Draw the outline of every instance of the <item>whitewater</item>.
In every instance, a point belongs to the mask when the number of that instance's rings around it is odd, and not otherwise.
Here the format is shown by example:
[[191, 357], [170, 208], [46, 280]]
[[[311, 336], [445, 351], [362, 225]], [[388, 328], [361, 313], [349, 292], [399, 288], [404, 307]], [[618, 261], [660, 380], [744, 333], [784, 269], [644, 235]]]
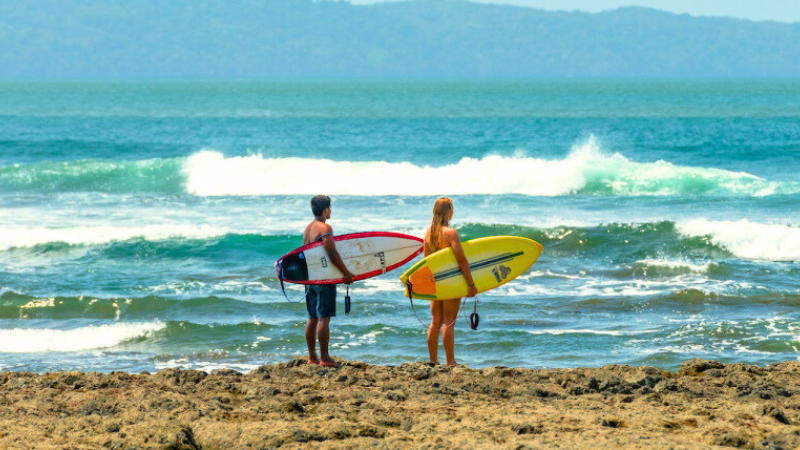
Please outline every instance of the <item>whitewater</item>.
[[[54, 164], [50, 162], [0, 167], [0, 182], [5, 189], [38, 192], [77, 192], [178, 194], [185, 193], [201, 197], [232, 196], [312, 195], [323, 190], [332, 195], [367, 196], [498, 195], [516, 194], [534, 196], [599, 195], [624, 196], [763, 196], [800, 193], [800, 185], [794, 182], [770, 181], [752, 174], [705, 167], [680, 166], [667, 161], [635, 162], [618, 153], [603, 151], [595, 136], [574, 145], [567, 157], [559, 159], [525, 157], [519, 149], [510, 156], [489, 154], [479, 158], [464, 157], [451, 164], [437, 165], [422, 165], [411, 162], [359, 161], [335, 160], [324, 158], [269, 158], [259, 154], [227, 157], [220, 151], [203, 149], [185, 158], [116, 162], [84, 160]], [[330, 183], [323, 177], [309, 180], [301, 172], [348, 174], [336, 183]]]

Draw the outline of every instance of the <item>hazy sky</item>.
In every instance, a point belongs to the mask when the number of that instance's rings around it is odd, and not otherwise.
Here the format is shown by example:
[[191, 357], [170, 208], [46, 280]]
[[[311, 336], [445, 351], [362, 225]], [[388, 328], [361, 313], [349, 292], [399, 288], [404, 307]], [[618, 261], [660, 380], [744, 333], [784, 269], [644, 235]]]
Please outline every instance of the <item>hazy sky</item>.
[[[772, 20], [784, 22], [800, 22], [800, 1], [796, 0], [470, 0], [485, 3], [496, 3], [520, 5], [552, 10], [581, 10], [591, 12], [613, 9], [623, 6], [638, 5], [678, 13], [686, 13], [698, 16], [721, 16], [741, 18], [753, 20]], [[395, 0], [348, 0], [354, 4], [364, 4]]]

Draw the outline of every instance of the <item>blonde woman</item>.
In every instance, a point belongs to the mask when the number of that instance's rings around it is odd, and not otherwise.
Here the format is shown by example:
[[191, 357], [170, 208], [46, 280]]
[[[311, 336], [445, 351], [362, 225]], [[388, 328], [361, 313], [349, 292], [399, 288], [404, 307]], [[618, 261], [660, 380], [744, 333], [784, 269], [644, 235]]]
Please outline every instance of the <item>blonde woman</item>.
[[[458, 232], [449, 225], [454, 211], [452, 200], [448, 198], [439, 198], [435, 203], [431, 225], [426, 231], [424, 242], [424, 255], [427, 256], [441, 249], [452, 247], [457, 262], [468, 285], [468, 297], [474, 297], [477, 293], [467, 259], [464, 254]], [[431, 362], [438, 364], [438, 345], [440, 330], [443, 326], [443, 341], [448, 365], [456, 365], [454, 354], [454, 328], [461, 301], [461, 298], [442, 300], [430, 300], [432, 318], [427, 337], [428, 348]]]

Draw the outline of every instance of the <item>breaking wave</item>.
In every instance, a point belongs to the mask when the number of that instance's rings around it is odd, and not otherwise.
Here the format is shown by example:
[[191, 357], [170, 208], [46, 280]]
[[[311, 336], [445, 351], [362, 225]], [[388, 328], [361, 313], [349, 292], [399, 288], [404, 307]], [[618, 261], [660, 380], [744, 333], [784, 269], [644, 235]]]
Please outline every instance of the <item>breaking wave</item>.
[[[420, 165], [409, 162], [359, 161], [339, 161], [309, 158], [268, 158], [260, 155], [228, 156], [214, 150], [203, 150], [185, 158], [159, 159], [125, 162], [82, 160], [56, 163], [20, 164], [0, 168], [0, 191], [44, 193], [76, 192], [186, 194], [203, 197], [228, 196], [311, 195], [324, 191], [331, 195], [374, 196], [428, 196], [432, 195], [509, 194], [540, 196], [594, 195], [601, 196], [762, 196], [799, 193], [798, 183], [770, 181], [751, 174], [712, 168], [681, 166], [665, 161], [635, 162], [622, 155], [604, 153], [594, 138], [578, 145], [563, 159], [491, 155], [479, 159], [466, 157], [447, 165], [438, 166]], [[310, 178], [309, 173], [319, 174]]]
[[17, 328], [11, 329], [0, 329], [0, 353], [70, 352], [114, 347], [125, 341], [149, 335], [165, 328], [166, 324], [159, 322], [149, 323], [118, 323], [88, 326], [70, 329]]
[[699, 219], [677, 224], [677, 230], [686, 236], [701, 237], [714, 244], [725, 248], [738, 257], [747, 259], [800, 261], [800, 227], [783, 224], [768, 224], [752, 222], [745, 219], [738, 221], [712, 221], [704, 219]]
[[[490, 155], [480, 159], [466, 158], [447, 166], [426, 166], [409, 163], [335, 161], [323, 159], [283, 158], [264, 158], [260, 156], [227, 157], [216, 151], [202, 151], [189, 157], [184, 166], [187, 192], [199, 196], [288, 195], [312, 195], [323, 191], [333, 195], [374, 196], [400, 195], [411, 196], [487, 194], [516, 194], [533, 196], [599, 195], [608, 196], [762, 196], [800, 191], [800, 187], [790, 183], [772, 182], [747, 173], [710, 168], [678, 166], [664, 161], [648, 163], [633, 162], [619, 154], [605, 155], [593, 138], [574, 148], [564, 159], [547, 159]], [[316, 177], [303, 176], [308, 173], [320, 174]]]

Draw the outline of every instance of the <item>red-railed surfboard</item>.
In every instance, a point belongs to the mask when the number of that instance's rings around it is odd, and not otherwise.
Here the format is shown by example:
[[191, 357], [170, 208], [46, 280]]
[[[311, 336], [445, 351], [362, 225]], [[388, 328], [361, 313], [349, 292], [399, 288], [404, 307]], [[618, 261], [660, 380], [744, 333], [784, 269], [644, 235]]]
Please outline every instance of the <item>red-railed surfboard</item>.
[[[400, 267], [422, 252], [423, 240], [414, 236], [391, 232], [363, 232], [335, 236], [336, 249], [350, 272], [355, 275], [354, 281], [370, 278]], [[321, 242], [315, 242], [296, 249], [280, 258], [274, 265], [279, 278], [286, 282], [298, 284], [334, 284], [343, 282], [343, 275], [331, 262]]]

